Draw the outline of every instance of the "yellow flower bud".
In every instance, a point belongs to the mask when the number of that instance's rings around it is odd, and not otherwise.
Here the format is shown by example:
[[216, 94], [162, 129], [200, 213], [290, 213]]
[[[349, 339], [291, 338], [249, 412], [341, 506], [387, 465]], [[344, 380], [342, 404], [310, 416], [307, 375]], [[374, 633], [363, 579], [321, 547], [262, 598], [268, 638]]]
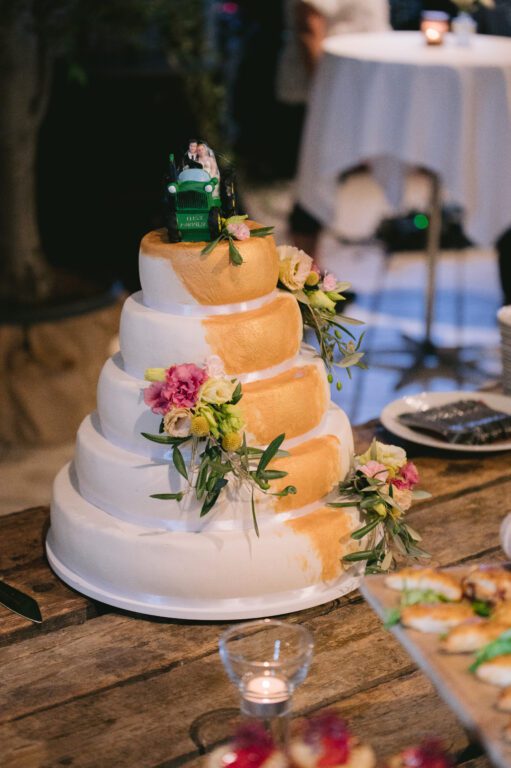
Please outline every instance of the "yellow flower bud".
[[237, 432], [230, 432], [225, 435], [222, 440], [222, 446], [224, 450], [231, 452], [238, 450], [242, 444], [242, 437], [241, 433]]
[[317, 272], [311, 271], [307, 277], [305, 281], [305, 285], [311, 287], [315, 286], [319, 283], [320, 277]]
[[165, 381], [165, 368], [147, 368], [144, 375], [145, 380], [154, 382], [159, 381]]
[[374, 505], [373, 510], [379, 515], [382, 517], [385, 517], [387, 513], [387, 509], [385, 504], [382, 502], [378, 502], [378, 503]]
[[203, 437], [207, 436], [210, 432], [210, 427], [207, 419], [203, 415], [199, 415], [193, 417], [191, 421], [191, 426], [190, 430], [192, 435], [196, 437]]

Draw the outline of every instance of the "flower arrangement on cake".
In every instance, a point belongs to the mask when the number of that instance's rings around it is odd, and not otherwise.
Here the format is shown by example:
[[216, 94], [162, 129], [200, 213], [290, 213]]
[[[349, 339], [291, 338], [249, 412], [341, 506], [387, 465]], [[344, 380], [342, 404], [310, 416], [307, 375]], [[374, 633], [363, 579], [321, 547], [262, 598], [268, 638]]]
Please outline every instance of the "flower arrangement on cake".
[[[200, 515], [205, 516], [215, 504], [222, 490], [232, 477], [250, 488], [253, 520], [256, 534], [258, 530], [253, 493], [257, 490], [276, 497], [296, 493], [296, 488], [290, 485], [278, 492], [270, 492], [270, 481], [287, 476], [287, 472], [267, 468], [273, 458], [289, 455], [279, 449], [286, 436], [280, 434], [264, 449], [248, 446], [243, 429], [244, 423], [237, 406], [242, 397], [242, 384], [235, 378], [226, 376], [221, 359], [213, 355], [203, 367], [190, 363], [161, 368], [147, 369], [145, 379], [153, 383], [143, 391], [144, 400], [154, 413], [162, 416], [159, 435], [142, 433], [146, 439], [172, 447], [172, 461], [177, 471], [187, 482], [186, 489], [175, 493], [151, 494], [154, 499], [180, 501], [192, 491], [202, 503]], [[188, 463], [180, 450], [187, 445], [190, 449]]]
[[[210, 768], [336, 768], [340, 766], [347, 768], [373, 768], [376, 764], [376, 756], [371, 746], [361, 743], [354, 735], [345, 720], [334, 710], [328, 710], [323, 713], [304, 721], [300, 730], [290, 741], [285, 751], [276, 744], [271, 735], [260, 722], [256, 721], [242, 725], [228, 744], [218, 747], [210, 754], [206, 764]], [[387, 763], [388, 768], [453, 768], [454, 762], [437, 739], [429, 739], [418, 745], [406, 748], [389, 759]]]
[[220, 224], [221, 230], [219, 236], [214, 239], [210, 242], [202, 249], [201, 254], [206, 255], [213, 251], [216, 246], [223, 240], [228, 241], [230, 263], [236, 266], [243, 264], [243, 259], [234, 242], [247, 240], [252, 237], [264, 237], [273, 233], [274, 227], [272, 226], [255, 228], [251, 229], [245, 222], [249, 215], [244, 215], [236, 215], [226, 218], [220, 217]]
[[403, 448], [374, 441], [365, 453], [354, 457], [352, 468], [345, 480], [339, 484], [340, 501], [330, 502], [329, 506], [339, 508], [357, 505], [365, 519], [363, 526], [350, 535], [357, 541], [368, 538], [369, 544], [367, 548], [344, 556], [344, 562], [366, 561], [366, 573], [378, 573], [390, 570], [398, 557], [417, 559], [426, 559], [431, 556], [418, 545], [422, 537], [405, 521], [405, 517], [414, 500], [424, 500], [432, 495], [416, 488], [419, 482], [419, 473], [414, 463], [408, 459]]
[[[345, 299], [342, 293], [350, 288], [350, 282], [340, 282], [333, 273], [322, 272], [305, 252], [293, 246], [284, 245], [276, 247], [279, 254], [279, 287], [293, 293], [299, 303], [304, 327], [311, 329], [316, 337], [320, 354], [328, 370], [329, 382], [333, 382], [333, 368], [344, 369], [351, 379], [350, 367], [367, 368], [362, 359], [364, 355], [360, 348], [364, 333], [358, 338], [345, 326], [360, 326], [362, 322], [353, 318], [338, 314], [338, 308]], [[335, 385], [339, 391], [342, 387], [342, 383], [339, 379]]]

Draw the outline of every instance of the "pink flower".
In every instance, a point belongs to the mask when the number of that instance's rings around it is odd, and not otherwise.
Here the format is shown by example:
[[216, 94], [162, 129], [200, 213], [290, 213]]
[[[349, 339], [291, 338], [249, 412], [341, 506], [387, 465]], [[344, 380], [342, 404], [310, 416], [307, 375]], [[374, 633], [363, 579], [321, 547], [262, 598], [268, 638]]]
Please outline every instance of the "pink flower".
[[232, 235], [235, 239], [240, 240], [245, 240], [250, 238], [250, 232], [249, 228], [245, 223], [241, 222], [235, 222], [227, 225], [227, 229], [228, 233]]
[[205, 370], [192, 363], [171, 366], [166, 372], [166, 378], [163, 391], [165, 397], [168, 397], [169, 403], [174, 406], [185, 408], [192, 408], [197, 402], [200, 388], [207, 378], [207, 374]]
[[165, 387], [165, 382], [158, 382], [153, 383], [143, 391], [144, 401], [151, 409], [153, 413], [163, 415], [168, 411], [171, 406]]
[[335, 291], [338, 282], [336, 277], [331, 273], [327, 273], [324, 277], [322, 283], [322, 289], [325, 291]]
[[314, 272], [320, 276], [321, 276], [321, 272], [320, 269], [317, 264], [313, 261], [311, 266], [310, 269], [311, 272]]
[[385, 465], [381, 463], [374, 460], [370, 460], [364, 465], [357, 467], [357, 471], [361, 472], [368, 477], [372, 478], [375, 477], [379, 480], [383, 482], [387, 481], [388, 475], [388, 470]]
[[397, 476], [389, 481], [398, 489], [405, 489], [412, 490], [419, 481], [419, 474], [416, 467], [412, 461], [408, 461], [400, 470]]

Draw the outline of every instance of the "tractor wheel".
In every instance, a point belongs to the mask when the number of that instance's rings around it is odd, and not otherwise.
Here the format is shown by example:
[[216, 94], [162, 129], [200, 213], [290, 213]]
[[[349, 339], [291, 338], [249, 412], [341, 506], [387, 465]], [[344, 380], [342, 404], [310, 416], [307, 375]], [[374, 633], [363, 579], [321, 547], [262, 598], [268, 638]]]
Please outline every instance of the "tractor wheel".
[[208, 226], [210, 234], [211, 240], [215, 239], [220, 235], [221, 231], [221, 217], [219, 208], [216, 206], [210, 209], [208, 217]]
[[169, 242], [180, 242], [182, 238], [179, 231], [176, 213], [175, 211], [167, 208], [165, 215], [165, 222], [168, 234]]

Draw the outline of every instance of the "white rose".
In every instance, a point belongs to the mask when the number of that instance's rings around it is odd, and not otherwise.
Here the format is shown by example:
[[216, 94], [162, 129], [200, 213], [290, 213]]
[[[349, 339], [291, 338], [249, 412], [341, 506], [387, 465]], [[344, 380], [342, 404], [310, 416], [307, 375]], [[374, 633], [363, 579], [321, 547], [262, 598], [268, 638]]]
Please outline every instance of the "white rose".
[[237, 380], [231, 380], [224, 378], [209, 378], [202, 386], [199, 395], [199, 400], [215, 405], [220, 405], [229, 402], [232, 398], [235, 389], [238, 383]]
[[289, 290], [294, 291], [302, 289], [311, 270], [313, 259], [303, 251], [293, 246], [286, 245], [276, 247], [279, 254], [279, 279]]
[[187, 437], [190, 435], [191, 421], [191, 415], [189, 409], [178, 407], [180, 408], [174, 408], [167, 412], [164, 417], [164, 429], [167, 434], [174, 437]]

